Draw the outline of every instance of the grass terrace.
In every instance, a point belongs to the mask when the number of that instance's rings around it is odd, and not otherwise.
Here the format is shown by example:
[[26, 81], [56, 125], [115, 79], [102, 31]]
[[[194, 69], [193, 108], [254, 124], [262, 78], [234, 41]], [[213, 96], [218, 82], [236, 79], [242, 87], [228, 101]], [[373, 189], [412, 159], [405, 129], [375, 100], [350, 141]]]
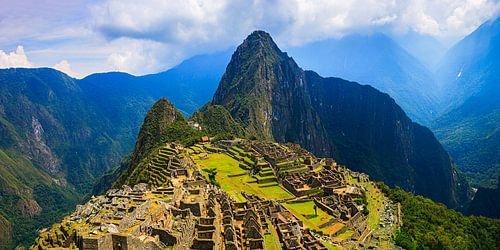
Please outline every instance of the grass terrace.
[[[269, 182], [261, 184], [258, 184], [256, 178], [248, 175], [247, 171], [239, 167], [239, 162], [226, 154], [209, 154], [208, 157], [203, 159], [195, 158], [195, 162], [203, 169], [208, 169], [213, 168], [217, 169], [216, 181], [219, 183], [222, 189], [239, 201], [243, 201], [246, 199], [242, 196], [241, 192], [257, 195], [266, 199], [277, 200], [292, 198], [295, 197], [287, 191], [280, 187], [276, 181]], [[208, 174], [204, 172], [201, 173], [208, 176]]]
[[354, 179], [350, 177], [350, 182], [360, 185], [366, 188], [367, 190], [366, 194], [368, 203], [367, 208], [369, 211], [367, 218], [367, 225], [369, 226], [374, 230], [378, 229], [380, 226], [379, 224], [381, 215], [384, 209], [383, 205], [384, 197], [381, 191], [371, 182], [367, 183], [368, 182], [358, 182]]
[[339, 226], [338, 223], [334, 224], [331, 226], [324, 228], [320, 228], [319, 226], [325, 223], [334, 218], [319, 208], [317, 208], [317, 216], [315, 215], [314, 208], [314, 201], [305, 201], [307, 202], [284, 203], [283, 205], [298, 218], [303, 221], [308, 228], [323, 232], [325, 234], [330, 234], [337, 230]]
[[264, 242], [267, 250], [280, 250], [281, 248], [280, 244], [279, 237], [274, 227], [270, 221], [268, 221], [267, 220], [269, 233], [264, 234]]

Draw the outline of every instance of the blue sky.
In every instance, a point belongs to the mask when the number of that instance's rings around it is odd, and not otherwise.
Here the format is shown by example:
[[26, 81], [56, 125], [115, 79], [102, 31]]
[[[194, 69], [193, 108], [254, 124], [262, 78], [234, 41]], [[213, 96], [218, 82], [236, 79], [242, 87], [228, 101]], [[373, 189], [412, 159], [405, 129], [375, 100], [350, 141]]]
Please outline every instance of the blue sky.
[[74, 0], [70, 1], [52, 0], [0, 0], [0, 68], [13, 67], [54, 67], [76, 77], [82, 77], [91, 73], [109, 71], [123, 71], [138, 75], [165, 70], [194, 55], [220, 51], [239, 44], [252, 30], [262, 29], [271, 33], [279, 45], [285, 48], [323, 39], [335, 38], [354, 33], [382, 32], [396, 37], [411, 31], [436, 38], [446, 44], [456, 41], [472, 31], [485, 21], [498, 16], [500, 5], [498, 0], [410, 0], [406, 1], [388, 0], [318, 0], [314, 1], [300, 0], [157, 0], [134, 1], [128, 0]]

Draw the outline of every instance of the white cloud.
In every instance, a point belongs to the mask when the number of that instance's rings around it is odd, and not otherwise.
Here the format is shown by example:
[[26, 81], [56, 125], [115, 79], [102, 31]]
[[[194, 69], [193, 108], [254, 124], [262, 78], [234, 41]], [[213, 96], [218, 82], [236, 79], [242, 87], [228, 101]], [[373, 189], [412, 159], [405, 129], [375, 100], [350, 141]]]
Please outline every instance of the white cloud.
[[65, 73], [70, 76], [75, 77], [79, 77], [80, 75], [74, 72], [71, 68], [71, 67], [70, 63], [66, 60], [63, 60], [58, 63], [52, 66], [52, 68], [56, 69]]
[[32, 63], [29, 61], [26, 55], [22, 46], [17, 46], [17, 48], [15, 52], [13, 52], [7, 53], [1, 50], [0, 51], [0, 68], [8, 68], [21, 67], [28, 68], [33, 67]]
[[196, 54], [211, 52], [239, 44], [252, 30], [261, 29], [269, 31], [281, 47], [292, 46], [353, 33], [379, 32], [404, 34], [410, 30], [441, 39], [455, 40], [465, 35], [499, 12], [500, 4], [492, 0], [443, 0], [439, 1], [427, 0], [396, 1], [392, 0], [355, 0], [349, 1], [313, 0], [275, 0], [271, 1], [259, 0], [187, 0], [183, 1], [167, 0], [136, 1], [130, 0], [108, 0], [92, 7], [92, 28], [110, 41], [127, 39], [134, 42], [123, 51], [112, 53], [108, 60], [115, 69], [138, 73], [149, 73], [153, 70], [175, 64], [185, 58]]
[[353, 33], [378, 32], [404, 34], [410, 30], [444, 40], [455, 41], [472, 31], [485, 21], [499, 15], [500, 3], [496, 0], [349, 0], [167, 0], [109, 0], [41, 1], [36, 3], [26, 0], [7, 2], [0, 10], [0, 48], [21, 44], [30, 47], [29, 56], [34, 65], [52, 65], [63, 58], [71, 62], [72, 70], [80, 75], [107, 70], [119, 70], [137, 74], [151, 73], [166, 69], [193, 55], [213, 52], [237, 45], [253, 30], [260, 29], [268, 31], [282, 48]]
[[154, 73], [173, 66], [185, 57], [183, 48], [172, 48], [170, 45], [154, 41], [128, 38], [119, 38], [111, 42], [109, 46], [110, 55], [107, 58], [108, 65], [112, 70], [128, 72], [134, 74]]

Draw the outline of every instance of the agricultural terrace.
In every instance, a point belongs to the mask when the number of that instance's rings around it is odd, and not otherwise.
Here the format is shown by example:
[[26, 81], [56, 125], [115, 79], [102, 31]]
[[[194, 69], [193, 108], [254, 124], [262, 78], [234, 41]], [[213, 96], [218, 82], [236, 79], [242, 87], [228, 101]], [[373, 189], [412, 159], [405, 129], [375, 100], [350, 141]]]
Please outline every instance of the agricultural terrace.
[[315, 205], [313, 201], [306, 201], [304, 202], [294, 202], [284, 203], [283, 205], [298, 218], [304, 222], [305, 226], [316, 231], [329, 235], [339, 230], [343, 227], [343, 224], [337, 223], [323, 228], [319, 227], [334, 218], [319, 208], [316, 209], [317, 216], [315, 213], [314, 206]]
[[[205, 156], [198, 155], [193, 157], [194, 161], [202, 170], [214, 168], [217, 170], [216, 180], [222, 189], [233, 197], [238, 201], [244, 201], [245, 199], [241, 193], [245, 192], [249, 194], [253, 194], [266, 199], [275, 200], [279, 200], [293, 198], [293, 195], [280, 187], [276, 181], [258, 184], [256, 178], [249, 175], [247, 170], [240, 168], [238, 161], [225, 154], [217, 153], [209, 154]], [[209, 175], [203, 171], [202, 172], [205, 176]]]

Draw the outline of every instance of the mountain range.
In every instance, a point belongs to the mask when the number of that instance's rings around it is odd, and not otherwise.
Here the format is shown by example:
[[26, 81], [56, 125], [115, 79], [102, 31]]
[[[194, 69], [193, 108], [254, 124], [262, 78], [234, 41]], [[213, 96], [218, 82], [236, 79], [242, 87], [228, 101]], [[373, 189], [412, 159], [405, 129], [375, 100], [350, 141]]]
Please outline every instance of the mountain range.
[[[367, 172], [375, 180], [381, 180], [454, 207], [462, 206], [468, 199], [468, 184], [453, 162], [477, 185], [493, 187], [499, 173], [498, 99], [498, 68], [500, 21], [496, 20], [485, 24], [451, 48], [434, 73], [386, 35], [354, 36], [325, 41], [290, 49], [292, 58], [280, 50], [266, 32], [253, 32], [234, 53], [230, 50], [208, 55], [194, 57], [167, 71], [152, 75], [138, 76], [117, 72], [94, 74], [78, 81], [54, 69], [0, 69], [0, 242], [26, 243], [38, 228], [46, 226], [71, 208], [89, 193], [95, 180], [112, 167], [118, 166], [98, 190], [103, 190], [130, 166], [140, 164], [132, 156], [122, 160], [133, 148], [141, 124], [149, 108], [161, 97], [167, 97], [184, 117], [192, 114], [191, 122], [197, 122], [212, 135], [230, 134], [263, 140], [298, 143], [319, 156], [332, 157], [357, 171]], [[430, 126], [445, 147], [441, 146], [430, 130], [411, 120]], [[184, 136], [184, 127], [173, 126], [173, 130]], [[363, 85], [322, 74], [340, 77], [371, 85]], [[302, 70], [294, 59], [302, 66], [318, 71]]]
[[423, 124], [428, 124], [439, 115], [440, 110], [438, 105], [438, 100], [434, 90], [436, 86], [432, 73], [426, 66], [400, 46], [391, 38], [382, 34], [373, 34], [371, 35], [350, 35], [337, 39], [331, 39], [312, 43], [297, 47], [290, 48], [289, 53], [298, 63], [307, 69], [313, 70], [324, 76], [334, 76], [370, 85], [381, 91], [390, 95], [406, 112], [411, 119]]

